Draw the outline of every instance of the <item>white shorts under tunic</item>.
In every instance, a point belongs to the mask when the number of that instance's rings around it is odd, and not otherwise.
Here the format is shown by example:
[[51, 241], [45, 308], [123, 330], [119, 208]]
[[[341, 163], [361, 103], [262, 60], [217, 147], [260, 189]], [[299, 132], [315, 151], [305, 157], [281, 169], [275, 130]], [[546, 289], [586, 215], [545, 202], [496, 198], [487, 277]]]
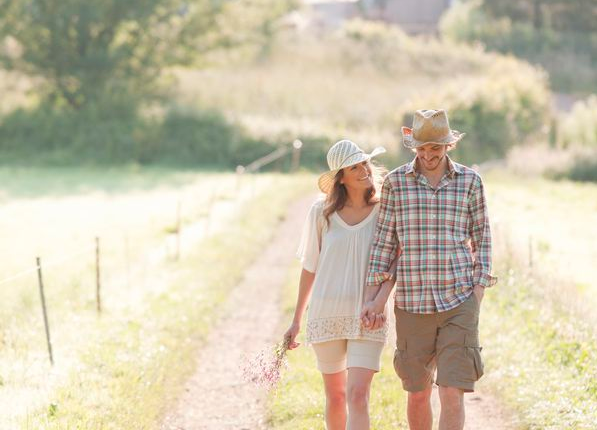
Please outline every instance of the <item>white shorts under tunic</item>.
[[389, 309], [386, 305], [386, 322], [380, 329], [370, 330], [361, 325], [360, 314], [363, 303], [364, 288], [369, 260], [370, 250], [374, 235], [379, 208], [379, 202], [364, 220], [355, 225], [347, 225], [335, 211], [330, 217], [329, 227], [323, 216], [324, 200], [318, 200], [312, 205], [304, 226], [300, 245], [297, 254], [301, 261], [304, 269], [315, 274], [307, 316], [306, 337], [307, 342], [313, 344], [334, 340], [351, 339], [367, 340], [385, 343], [388, 331], [387, 315]]

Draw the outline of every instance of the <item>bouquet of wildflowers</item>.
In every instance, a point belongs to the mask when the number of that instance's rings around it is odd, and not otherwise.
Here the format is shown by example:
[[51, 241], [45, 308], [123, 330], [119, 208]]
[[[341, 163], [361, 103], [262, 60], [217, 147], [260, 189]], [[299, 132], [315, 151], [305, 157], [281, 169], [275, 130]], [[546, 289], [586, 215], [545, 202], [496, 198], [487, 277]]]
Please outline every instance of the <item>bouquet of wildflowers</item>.
[[286, 354], [288, 350], [289, 343], [289, 339], [287, 338], [271, 347], [268, 347], [259, 352], [255, 357], [246, 361], [243, 367], [243, 377], [247, 382], [251, 382], [266, 388], [268, 391], [276, 387], [281, 378], [282, 370], [288, 366]]

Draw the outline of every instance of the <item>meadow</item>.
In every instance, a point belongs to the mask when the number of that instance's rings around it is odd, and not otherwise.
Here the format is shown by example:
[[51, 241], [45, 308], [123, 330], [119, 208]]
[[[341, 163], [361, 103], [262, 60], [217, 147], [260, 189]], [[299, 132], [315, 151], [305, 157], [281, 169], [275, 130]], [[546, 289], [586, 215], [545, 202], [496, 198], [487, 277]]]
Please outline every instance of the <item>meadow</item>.
[[[2, 255], [7, 263], [2, 270], [3, 278], [28, 266], [37, 254], [53, 260], [85, 248], [97, 234], [102, 238], [104, 312], [99, 317], [95, 311], [93, 251], [44, 271], [56, 366], [48, 363], [35, 273], [3, 285], [1, 356], [2, 427], [37, 428], [151, 428], [157, 425], [167, 403], [175, 399], [181, 382], [193, 370], [192, 357], [218, 313], [218, 307], [262, 246], [293, 198], [313, 190], [314, 176], [267, 174], [245, 179], [239, 184], [235, 175], [162, 170], [114, 169], [109, 176], [99, 171], [15, 169], [0, 173], [12, 179], [3, 189]], [[596, 186], [515, 176], [505, 171], [490, 171], [485, 175], [495, 243], [494, 260], [500, 283], [486, 294], [481, 324], [487, 371], [479, 389], [492, 393], [518, 416], [520, 428], [589, 428], [594, 419], [596, 351], [590, 261], [594, 261], [595, 229], [585, 228], [594, 222]], [[322, 419], [321, 382], [308, 347], [291, 354], [290, 367], [282, 384], [270, 399], [269, 419], [273, 428], [317, 428]], [[405, 428], [405, 397], [391, 368], [392, 346], [385, 350], [383, 371], [374, 383], [372, 403], [374, 428]], [[210, 237], [195, 236], [183, 249], [180, 261], [174, 261], [172, 234], [178, 202], [182, 202], [183, 235], [205, 220], [210, 206], [221, 214], [211, 219]], [[287, 314], [292, 310], [299, 266], [290, 267], [282, 305]], [[245, 239], [242, 246], [217, 228], [218, 220], [242, 220], [235, 233]], [[232, 265], [236, 270], [223, 280], [218, 274]], [[266, 197], [271, 211], [259, 209]], [[119, 407], [133, 402], [138, 408]]]
[[[109, 172], [82, 170], [11, 169], [0, 174], [11, 178], [10, 185], [3, 188], [2, 254], [4, 261], [1, 280], [32, 266], [36, 255], [43, 255], [42, 263], [58, 263], [43, 270], [55, 365], [49, 363], [35, 272], [2, 285], [1, 332], [2, 356], [0, 360], [1, 403], [0, 428], [145, 428], [158, 422], [167, 397], [179, 388], [177, 382], [192, 369], [192, 352], [200, 343], [229, 288], [235, 285], [257, 249], [264, 245], [289, 201], [304, 189], [302, 176], [288, 177], [273, 174], [239, 179], [234, 175], [160, 170], [116, 169]], [[102, 285], [102, 314], [96, 314], [93, 240], [96, 234], [101, 237]], [[179, 203], [181, 208], [183, 246], [180, 260], [176, 261], [172, 233]], [[264, 215], [261, 206], [264, 196], [268, 197], [270, 210]], [[230, 275], [221, 280], [222, 270]]]
[[[469, 133], [453, 158], [469, 163], [511, 157], [501, 168], [483, 171], [493, 226], [495, 271], [501, 282], [486, 294], [481, 323], [487, 371], [479, 389], [492, 393], [516, 416], [520, 429], [589, 429], [596, 420], [597, 397], [594, 264], [597, 259], [597, 185], [542, 179], [546, 165], [555, 166], [575, 156], [569, 149], [578, 140], [590, 141], [595, 105], [592, 98], [556, 132], [550, 124], [560, 120], [549, 116], [549, 79], [545, 72], [513, 57], [485, 52], [481, 47], [408, 36], [398, 29], [356, 20], [335, 32], [314, 37], [292, 32], [279, 34], [268, 57], [249, 59], [225, 51], [206, 58], [206, 68], [171, 68], [164, 71], [162, 84], [170, 89], [161, 103], [149, 102], [124, 118], [94, 107], [84, 112], [49, 111], [33, 88], [36, 82], [12, 72], [0, 71], [0, 90], [4, 96], [0, 126], [0, 148], [10, 155], [0, 168], [0, 292], [0, 428], [51, 429], [154, 429], [194, 368], [193, 356], [219, 315], [220, 307], [254, 257], [265, 245], [293, 199], [315, 189], [315, 176], [306, 172], [295, 175], [268, 173], [236, 178], [231, 169], [298, 138], [303, 139], [302, 169], [324, 170], [326, 150], [335, 139], [349, 137], [367, 149], [382, 144], [389, 152], [380, 161], [391, 167], [413, 156], [400, 148], [399, 127], [410, 122], [414, 108], [446, 107], [453, 127]], [[270, 398], [268, 419], [273, 429], [321, 428], [323, 400], [320, 377], [314, 368], [312, 353], [305, 347], [290, 356], [291, 366], [281, 386]], [[384, 354], [384, 372], [374, 381], [373, 428], [405, 428], [405, 397], [392, 371], [390, 346]], [[56, 366], [49, 366], [35, 268], [37, 256], [41, 257]], [[103, 313], [97, 315], [95, 298], [95, 237], [100, 238]], [[288, 314], [293, 303], [299, 266], [290, 267], [282, 305]], [[175, 232], [180, 219], [182, 226], [181, 256], [177, 261]], [[544, 145], [545, 152], [533, 153], [532, 142]], [[24, 270], [27, 275], [1, 283]], [[68, 164], [79, 167], [40, 167]]]

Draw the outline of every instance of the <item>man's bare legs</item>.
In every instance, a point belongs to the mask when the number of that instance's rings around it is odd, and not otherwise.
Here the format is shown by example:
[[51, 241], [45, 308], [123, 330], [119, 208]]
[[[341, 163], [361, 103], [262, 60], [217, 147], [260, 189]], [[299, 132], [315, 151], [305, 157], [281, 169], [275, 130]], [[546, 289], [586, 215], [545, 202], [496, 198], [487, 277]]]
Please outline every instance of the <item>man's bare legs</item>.
[[462, 430], [464, 427], [465, 417], [465, 413], [463, 397], [464, 391], [458, 388], [439, 386], [439, 394], [441, 406], [441, 409], [439, 425], [439, 430]]
[[431, 384], [429, 387], [422, 391], [408, 393], [408, 400], [407, 413], [409, 426], [410, 430], [431, 430], [433, 421], [432, 414], [431, 401], [430, 401], [432, 390]]
[[[439, 430], [462, 430], [464, 427], [465, 417], [465, 413], [463, 397], [463, 390], [456, 388], [439, 386], [439, 392], [441, 408], [439, 426]], [[432, 387], [430, 386], [425, 390], [408, 394], [408, 408], [407, 413], [410, 430], [431, 430], [433, 421], [431, 403], [430, 399], [432, 391]]]

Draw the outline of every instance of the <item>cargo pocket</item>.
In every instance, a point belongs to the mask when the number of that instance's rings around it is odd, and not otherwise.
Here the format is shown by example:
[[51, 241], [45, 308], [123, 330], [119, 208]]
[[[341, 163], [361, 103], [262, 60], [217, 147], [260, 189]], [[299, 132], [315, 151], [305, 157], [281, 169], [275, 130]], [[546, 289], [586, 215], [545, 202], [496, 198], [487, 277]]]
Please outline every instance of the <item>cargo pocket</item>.
[[407, 353], [406, 348], [406, 339], [398, 339], [396, 349], [394, 353], [394, 358], [393, 362], [395, 370], [400, 379], [404, 381], [408, 377], [408, 373], [406, 370]]
[[482, 348], [479, 344], [478, 335], [467, 335], [465, 338], [465, 344], [464, 346], [466, 354], [469, 358], [473, 367], [472, 369], [472, 380], [475, 381], [479, 380], [484, 374], [484, 366], [481, 354]]

